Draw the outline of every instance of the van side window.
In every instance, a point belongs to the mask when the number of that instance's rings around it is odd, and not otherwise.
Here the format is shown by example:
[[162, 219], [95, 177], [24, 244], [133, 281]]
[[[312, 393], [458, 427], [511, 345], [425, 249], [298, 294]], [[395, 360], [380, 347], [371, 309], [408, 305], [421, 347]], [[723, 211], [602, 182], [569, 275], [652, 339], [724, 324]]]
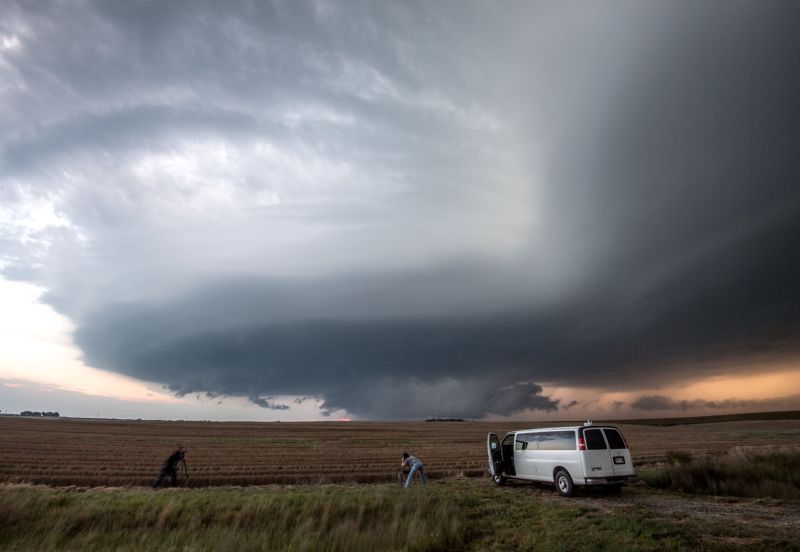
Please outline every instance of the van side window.
[[576, 450], [576, 440], [574, 431], [556, 431], [554, 432], [541, 432], [537, 434], [539, 439], [539, 450]]
[[594, 429], [590, 430], [585, 430], [584, 435], [586, 443], [587, 450], [598, 450], [607, 449], [607, 446], [600, 429]]
[[515, 450], [536, 450], [536, 434], [518, 434], [516, 438], [515, 446]]
[[625, 449], [627, 448], [624, 440], [618, 431], [614, 429], [603, 429], [604, 432], [608, 441], [609, 447], [612, 449]]

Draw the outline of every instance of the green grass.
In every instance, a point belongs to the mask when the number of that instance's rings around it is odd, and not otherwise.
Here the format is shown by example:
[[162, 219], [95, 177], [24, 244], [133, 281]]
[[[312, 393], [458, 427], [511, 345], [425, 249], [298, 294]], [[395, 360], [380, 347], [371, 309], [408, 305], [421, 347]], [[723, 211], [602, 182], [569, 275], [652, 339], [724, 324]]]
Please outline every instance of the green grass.
[[462, 546], [459, 537], [464, 534], [455, 504], [445, 501], [440, 493], [406, 492], [394, 487], [331, 487], [220, 489], [153, 491], [138, 489], [57, 490], [39, 487], [7, 486], [0, 489], [0, 549], [5, 550], [237, 550], [378, 550], [383, 549], [440, 550]]
[[681, 550], [691, 547], [697, 550], [714, 549], [707, 546], [698, 535], [665, 520], [657, 519], [642, 511], [615, 511], [614, 514], [573, 504], [569, 499], [557, 500], [542, 500], [524, 491], [524, 486], [500, 492], [489, 493], [481, 497], [470, 497], [471, 505], [467, 510], [475, 515], [469, 541], [472, 550], [533, 550], [556, 551], [635, 550]]
[[492, 550], [700, 550], [726, 549], [703, 538], [701, 527], [676, 523], [633, 508], [623, 508], [610, 512], [585, 507], [569, 499], [538, 495], [526, 484], [496, 489], [488, 480], [450, 479], [407, 490], [392, 485], [271, 487], [151, 490], [139, 489], [84, 489], [10, 485], [0, 486], [0, 551], [52, 550], [167, 550], [182, 551], [209, 550], [245, 552], [251, 550], [407, 550], [411, 551]]
[[756, 498], [768, 498], [800, 500], [800, 451], [792, 450], [761, 452], [738, 449], [727, 454], [694, 458], [682, 453], [672, 453], [674, 462], [662, 469], [656, 470], [639, 470], [639, 476], [651, 486], [685, 493]]

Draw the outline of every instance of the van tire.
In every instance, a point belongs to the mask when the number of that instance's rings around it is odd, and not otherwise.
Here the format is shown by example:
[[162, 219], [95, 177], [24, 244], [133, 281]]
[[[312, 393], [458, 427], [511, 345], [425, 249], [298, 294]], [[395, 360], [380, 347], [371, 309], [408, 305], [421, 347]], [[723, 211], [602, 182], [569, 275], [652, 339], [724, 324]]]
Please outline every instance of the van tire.
[[493, 476], [492, 475], [492, 480], [497, 486], [501, 486], [505, 485], [506, 481], [505, 477], [503, 475], [497, 474]]
[[573, 482], [569, 474], [566, 470], [560, 469], [555, 474], [554, 480], [557, 491], [563, 496], [568, 497], [572, 496], [574, 488]]

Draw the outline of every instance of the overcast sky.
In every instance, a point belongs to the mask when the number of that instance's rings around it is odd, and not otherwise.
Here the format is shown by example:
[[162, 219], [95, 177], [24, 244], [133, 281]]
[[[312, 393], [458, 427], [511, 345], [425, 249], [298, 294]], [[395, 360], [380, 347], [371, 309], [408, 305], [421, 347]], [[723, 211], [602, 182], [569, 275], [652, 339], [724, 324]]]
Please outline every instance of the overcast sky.
[[0, 410], [59, 409], [78, 415], [268, 419], [362, 418], [635, 416], [800, 408], [800, 4], [775, 0], [520, 2], [17, 2], [0, 0], [0, 301]]

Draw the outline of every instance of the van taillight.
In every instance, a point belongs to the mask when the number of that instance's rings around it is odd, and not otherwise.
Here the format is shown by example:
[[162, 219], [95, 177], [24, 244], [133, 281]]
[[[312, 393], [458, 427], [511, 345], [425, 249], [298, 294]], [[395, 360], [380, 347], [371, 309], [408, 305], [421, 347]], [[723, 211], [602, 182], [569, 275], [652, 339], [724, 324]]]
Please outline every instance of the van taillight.
[[587, 450], [585, 442], [583, 437], [582, 436], [578, 436], [578, 450]]

